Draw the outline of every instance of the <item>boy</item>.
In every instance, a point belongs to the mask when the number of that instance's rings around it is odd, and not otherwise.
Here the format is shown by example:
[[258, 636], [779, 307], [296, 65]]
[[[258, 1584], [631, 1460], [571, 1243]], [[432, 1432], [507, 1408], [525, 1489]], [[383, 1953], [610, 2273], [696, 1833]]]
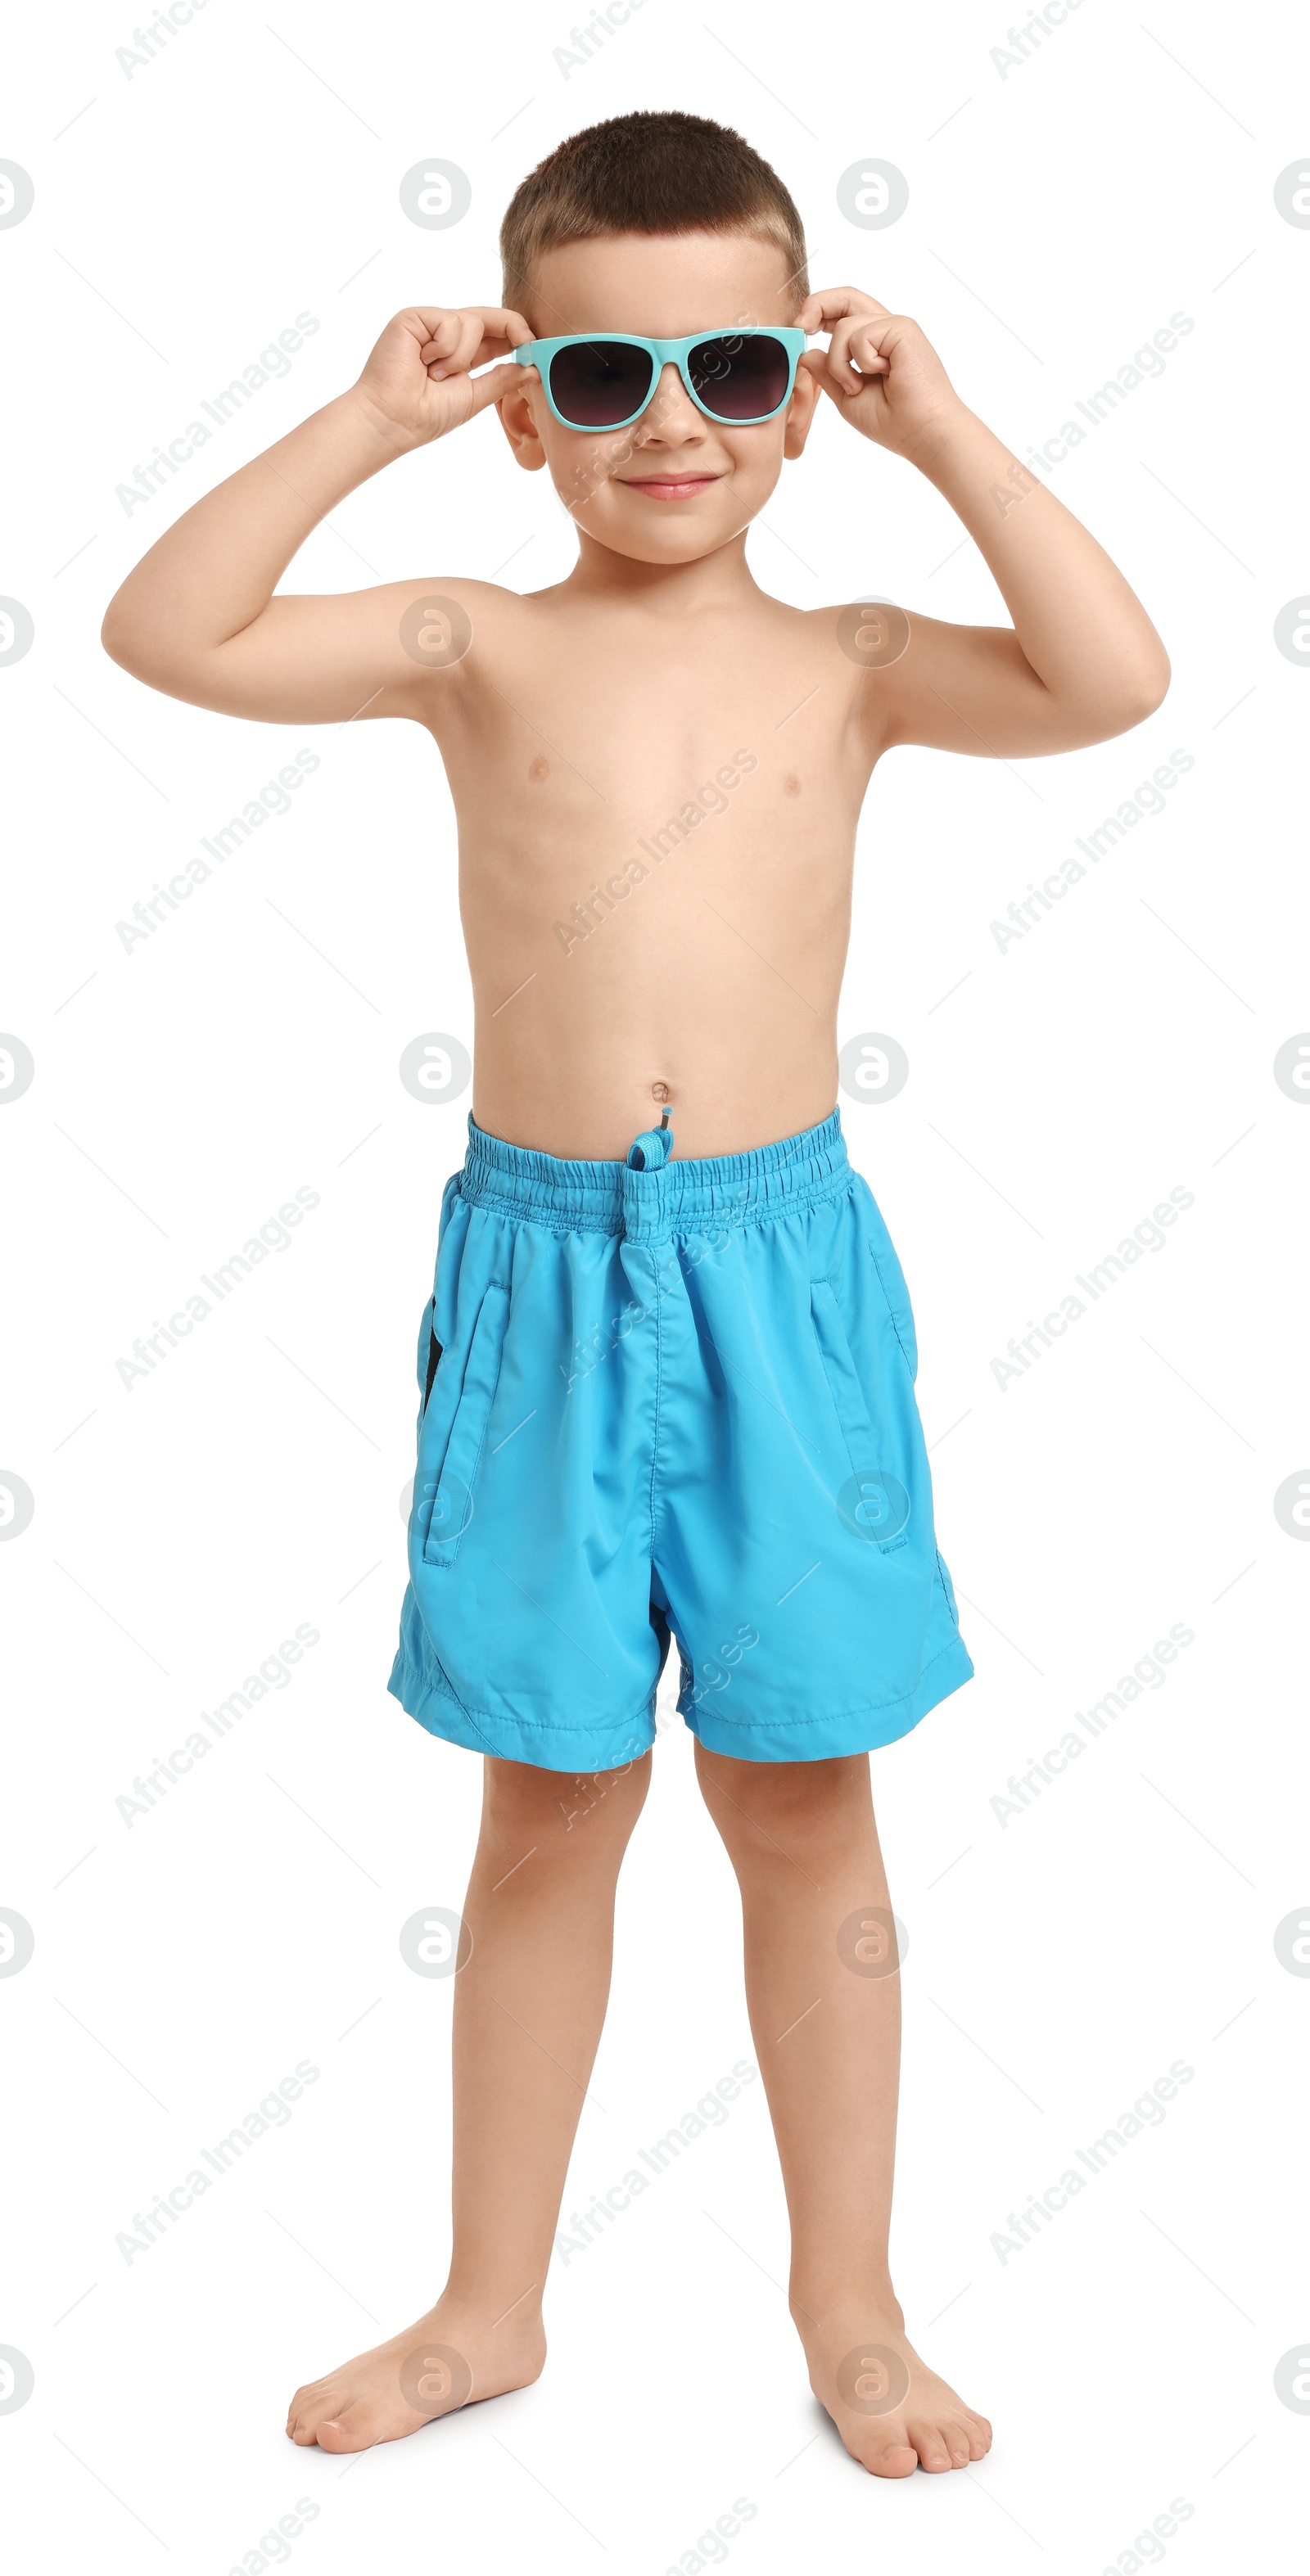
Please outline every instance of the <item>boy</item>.
[[[785, 2178], [792, 2232], [791, 2304], [815, 2390], [856, 2460], [884, 2477], [961, 2466], [987, 2451], [991, 2428], [913, 2352], [887, 2270], [900, 2025], [894, 1932], [870, 1799], [868, 1750], [899, 1736], [972, 1673], [934, 1536], [907, 1288], [871, 1193], [848, 1166], [836, 1109], [835, 1019], [848, 935], [856, 820], [876, 759], [897, 742], [1016, 760], [1095, 742], [1143, 720], [1163, 699], [1169, 665], [1144, 609], [1093, 540], [960, 401], [919, 328], [854, 288], [809, 292], [799, 215], [776, 175], [734, 134], [697, 117], [626, 115], [568, 139], [520, 186], [503, 224], [504, 306], [397, 314], [355, 385], [184, 515], [118, 592], [104, 624], [108, 652], [147, 683], [211, 709], [284, 724], [408, 716], [434, 735], [460, 818], [460, 897], [477, 1013], [468, 1161], [445, 1189], [436, 1283], [421, 1328], [419, 1448], [395, 1694], [431, 1732], [484, 1753], [484, 1807], [455, 1994], [453, 2248], [447, 2288], [413, 2328], [295, 2394], [286, 2429], [297, 2442], [350, 2452], [536, 2378], [545, 2359], [540, 2303], [574, 2132], [607, 2003], [616, 1872], [648, 1786], [655, 1686], [673, 1634], [700, 1784], [742, 1887], [749, 2013]], [[906, 458], [938, 486], [989, 563], [1014, 627], [963, 628], [868, 605], [801, 613], [754, 586], [744, 541], [825, 394], [851, 429]], [[493, 404], [518, 464], [547, 471], [578, 525], [579, 561], [564, 582], [528, 597], [447, 574], [334, 597], [273, 595], [311, 528], [364, 478]], [[572, 1832], [579, 1773], [604, 1791]]]

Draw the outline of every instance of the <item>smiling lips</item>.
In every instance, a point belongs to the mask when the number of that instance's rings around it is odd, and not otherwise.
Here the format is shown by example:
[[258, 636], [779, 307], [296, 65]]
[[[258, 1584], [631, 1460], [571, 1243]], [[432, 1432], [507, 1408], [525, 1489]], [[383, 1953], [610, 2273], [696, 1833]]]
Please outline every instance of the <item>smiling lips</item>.
[[665, 501], [684, 500], [708, 489], [720, 477], [712, 474], [694, 473], [680, 476], [669, 475], [644, 478], [615, 478], [624, 482], [625, 487], [643, 493], [654, 500]]

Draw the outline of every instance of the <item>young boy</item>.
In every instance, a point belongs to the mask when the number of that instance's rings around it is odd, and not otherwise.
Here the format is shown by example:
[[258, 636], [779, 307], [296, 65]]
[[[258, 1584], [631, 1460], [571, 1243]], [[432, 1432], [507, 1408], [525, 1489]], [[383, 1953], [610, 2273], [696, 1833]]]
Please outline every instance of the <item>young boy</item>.
[[[106, 650], [146, 683], [206, 708], [286, 725], [408, 716], [436, 740], [460, 818], [460, 899], [476, 1003], [476, 1076], [467, 1162], [445, 1189], [435, 1287], [421, 1325], [419, 1449], [395, 1695], [430, 1732], [484, 1754], [484, 1806], [455, 1993], [453, 2247], [447, 2288], [415, 2326], [295, 2394], [286, 2427], [295, 2442], [351, 2452], [535, 2379], [545, 2360], [540, 2302], [578, 2115], [607, 2005], [616, 1875], [648, 1787], [655, 1687], [673, 1636], [700, 1784], [742, 1888], [748, 2008], [785, 2179], [792, 2234], [791, 2304], [814, 2388], [854, 2457], [879, 2476], [957, 2467], [986, 2453], [991, 2428], [913, 2352], [887, 2269], [900, 2036], [897, 1961], [867, 1761], [971, 1675], [934, 1529], [906, 1284], [869, 1188], [849, 1168], [837, 1113], [835, 1021], [848, 937], [856, 824], [873, 766], [896, 743], [1016, 760], [1096, 742], [1143, 720], [1163, 699], [1169, 667], [1152, 623], [1102, 549], [961, 402], [919, 327], [852, 287], [809, 291], [800, 217], [776, 174], [736, 135], [701, 118], [662, 112], [622, 116], [566, 140], [519, 188], [503, 224], [504, 307], [398, 313], [353, 386], [185, 514], [117, 593], [104, 624]], [[746, 563], [746, 532], [805, 443], [822, 394], [850, 429], [907, 459], [947, 498], [993, 571], [1013, 627], [957, 627], [867, 603], [803, 613], [760, 592]], [[446, 574], [333, 597], [274, 594], [309, 531], [366, 477], [494, 404], [517, 464], [547, 471], [578, 525], [579, 560], [564, 582], [532, 595]], [[573, 1832], [579, 1773], [605, 1791]]]

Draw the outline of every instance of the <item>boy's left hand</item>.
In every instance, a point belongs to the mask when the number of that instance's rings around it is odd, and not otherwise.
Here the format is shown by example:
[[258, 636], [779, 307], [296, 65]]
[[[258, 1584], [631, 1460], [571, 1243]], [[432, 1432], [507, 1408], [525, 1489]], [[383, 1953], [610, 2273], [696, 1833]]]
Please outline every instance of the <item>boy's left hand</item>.
[[797, 315], [797, 324], [806, 331], [831, 333], [828, 350], [808, 350], [799, 361], [857, 430], [884, 447], [913, 459], [916, 446], [965, 410], [925, 334], [911, 318], [889, 314], [874, 298], [857, 289], [842, 287], [812, 293]]

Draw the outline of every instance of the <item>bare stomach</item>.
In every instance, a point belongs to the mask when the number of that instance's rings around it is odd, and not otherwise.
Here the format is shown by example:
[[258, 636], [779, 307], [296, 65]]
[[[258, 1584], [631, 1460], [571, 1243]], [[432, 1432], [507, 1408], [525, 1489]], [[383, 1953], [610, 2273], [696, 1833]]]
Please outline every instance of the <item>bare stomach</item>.
[[775, 901], [761, 885], [672, 881], [643, 883], [608, 912], [593, 903], [589, 927], [581, 928], [561, 905], [562, 921], [544, 918], [537, 904], [490, 902], [464, 872], [463, 909], [475, 998], [474, 1118], [479, 1126], [507, 1141], [567, 1158], [622, 1160], [635, 1136], [669, 1113], [677, 1157], [720, 1156], [779, 1140], [825, 1120], [836, 1102], [836, 1013], [849, 925], [849, 885], [834, 888], [836, 901], [815, 907], [813, 874], [808, 875], [806, 905]]

